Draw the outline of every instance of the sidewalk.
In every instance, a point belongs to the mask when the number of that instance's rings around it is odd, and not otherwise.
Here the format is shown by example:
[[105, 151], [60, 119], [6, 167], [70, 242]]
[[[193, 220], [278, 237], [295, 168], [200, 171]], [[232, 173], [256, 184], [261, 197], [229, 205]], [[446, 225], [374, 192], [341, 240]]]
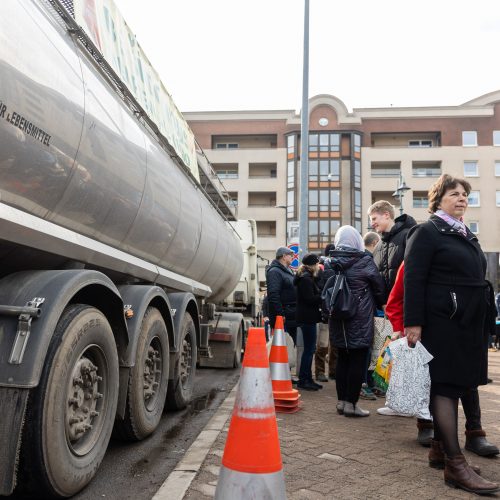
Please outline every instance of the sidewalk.
[[[427, 450], [416, 443], [416, 420], [411, 418], [389, 417], [376, 414], [376, 409], [384, 405], [385, 400], [380, 398], [376, 401], [359, 401], [362, 407], [371, 411], [369, 418], [350, 419], [337, 414], [335, 408], [336, 401], [335, 382], [323, 383], [324, 389], [317, 392], [302, 391], [303, 409], [294, 415], [277, 414], [287, 494], [289, 500], [336, 499], [465, 499], [478, 497], [445, 485], [442, 472], [430, 468], [427, 463]], [[203, 500], [213, 498], [230, 418], [213, 443], [204, 461], [184, 497], [188, 500]], [[480, 388], [483, 426], [490, 440], [500, 446], [500, 352], [489, 353], [490, 367], [490, 377], [494, 379], [494, 383]], [[500, 483], [500, 458], [486, 459], [465, 451], [468, 460], [481, 467], [483, 476]], [[460, 408], [461, 444], [465, 441], [463, 412]]]

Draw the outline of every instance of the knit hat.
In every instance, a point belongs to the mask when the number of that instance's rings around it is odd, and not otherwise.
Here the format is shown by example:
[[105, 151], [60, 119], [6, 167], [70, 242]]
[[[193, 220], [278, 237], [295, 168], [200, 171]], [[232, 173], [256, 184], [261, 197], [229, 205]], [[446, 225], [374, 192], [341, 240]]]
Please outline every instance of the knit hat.
[[285, 255], [287, 255], [294, 254], [294, 253], [290, 248], [286, 247], [279, 247], [276, 251], [276, 258], [278, 259]]
[[318, 263], [319, 263], [319, 258], [316, 254], [312, 253], [308, 253], [304, 255], [302, 259], [302, 264], [312, 266]]

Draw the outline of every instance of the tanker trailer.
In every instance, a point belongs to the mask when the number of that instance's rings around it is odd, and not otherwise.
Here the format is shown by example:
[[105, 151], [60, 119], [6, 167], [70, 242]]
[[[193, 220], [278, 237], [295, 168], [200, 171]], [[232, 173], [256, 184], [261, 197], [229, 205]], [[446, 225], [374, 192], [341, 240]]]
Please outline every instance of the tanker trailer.
[[[234, 289], [242, 270], [242, 254], [239, 241], [223, 216], [220, 206], [212, 200], [152, 122], [57, 0], [3, 0], [0, 4], [0, 404], [0, 495], [9, 495], [17, 485], [40, 498], [72, 496], [93, 478], [104, 456], [112, 431], [124, 438], [139, 441], [156, 429], [165, 406], [182, 409], [191, 397], [196, 366], [202, 356], [210, 357], [204, 312]], [[234, 335], [243, 334], [233, 317]]]

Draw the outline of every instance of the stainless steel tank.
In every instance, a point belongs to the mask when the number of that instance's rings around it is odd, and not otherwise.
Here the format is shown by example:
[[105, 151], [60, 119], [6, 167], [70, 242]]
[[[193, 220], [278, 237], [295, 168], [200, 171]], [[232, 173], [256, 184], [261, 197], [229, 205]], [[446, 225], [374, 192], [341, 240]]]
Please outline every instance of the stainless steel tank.
[[[0, 3], [0, 203], [19, 210], [102, 244], [104, 254], [111, 247], [175, 275], [186, 277], [211, 288], [211, 300], [215, 301], [228, 295], [238, 282], [242, 267], [242, 252], [238, 239], [192, 180], [188, 178], [143, 125], [133, 115], [94, 63], [69, 35], [43, 2], [4, 0]], [[23, 268], [42, 267], [53, 268], [71, 258], [91, 262], [91, 258], [76, 257], [55, 244], [38, 255], [36, 238], [19, 248], [14, 243], [22, 240], [20, 235], [0, 233], [0, 274]], [[132, 267], [127, 272], [134, 278], [145, 279]]]

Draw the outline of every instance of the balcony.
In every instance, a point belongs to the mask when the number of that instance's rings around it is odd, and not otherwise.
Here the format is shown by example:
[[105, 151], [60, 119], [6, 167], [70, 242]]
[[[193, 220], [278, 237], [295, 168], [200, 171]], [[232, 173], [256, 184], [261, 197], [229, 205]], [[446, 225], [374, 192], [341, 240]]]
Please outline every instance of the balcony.
[[246, 135], [212, 135], [212, 149], [222, 150], [227, 149], [264, 149], [277, 148], [277, 134], [250, 134]]
[[413, 161], [412, 164], [412, 177], [439, 177], [442, 172], [441, 165], [440, 161], [433, 162], [417, 161]]
[[371, 162], [371, 177], [392, 177], [399, 178], [401, 171], [401, 166], [400, 162]]
[[267, 207], [276, 207], [276, 192], [262, 192], [248, 192], [248, 208]]
[[276, 221], [256, 221], [257, 229], [257, 234], [258, 238], [267, 237], [276, 237]]
[[371, 133], [371, 146], [374, 148], [428, 148], [439, 147], [441, 144], [441, 132], [388, 132], [384, 133]]
[[277, 177], [277, 163], [249, 163], [249, 179], [269, 179]]
[[226, 179], [238, 179], [239, 175], [238, 168], [238, 163], [212, 163], [212, 167], [218, 178], [223, 180]]

